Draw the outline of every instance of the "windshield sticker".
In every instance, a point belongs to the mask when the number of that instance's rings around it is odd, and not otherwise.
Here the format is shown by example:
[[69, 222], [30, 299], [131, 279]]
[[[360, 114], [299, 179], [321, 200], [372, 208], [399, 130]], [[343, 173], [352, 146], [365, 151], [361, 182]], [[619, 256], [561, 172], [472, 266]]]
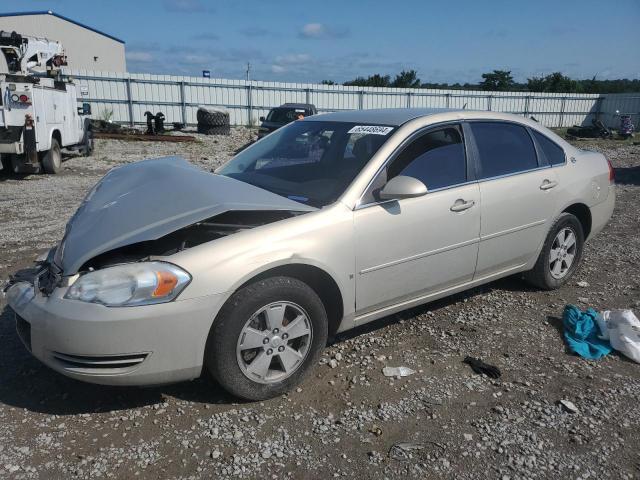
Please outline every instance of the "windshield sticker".
[[393, 127], [383, 126], [371, 126], [362, 125], [358, 126], [355, 126], [346, 133], [352, 134], [357, 133], [365, 134], [382, 135], [386, 135], [393, 130]]

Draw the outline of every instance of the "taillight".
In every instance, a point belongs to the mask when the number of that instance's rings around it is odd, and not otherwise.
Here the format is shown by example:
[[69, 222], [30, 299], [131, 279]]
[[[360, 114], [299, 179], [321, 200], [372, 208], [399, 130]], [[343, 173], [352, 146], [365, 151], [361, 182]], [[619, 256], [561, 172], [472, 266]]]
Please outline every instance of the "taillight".
[[610, 183], [614, 183], [615, 181], [615, 172], [610, 160], [608, 158], [607, 160], [609, 171], [609, 179]]
[[29, 102], [28, 101], [29, 99], [27, 95], [20, 95], [19, 97], [19, 101], [23, 103]]

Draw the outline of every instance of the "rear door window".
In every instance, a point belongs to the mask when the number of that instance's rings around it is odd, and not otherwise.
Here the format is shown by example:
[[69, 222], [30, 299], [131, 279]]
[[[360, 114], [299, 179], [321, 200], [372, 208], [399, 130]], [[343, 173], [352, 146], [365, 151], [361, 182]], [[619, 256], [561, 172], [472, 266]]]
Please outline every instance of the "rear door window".
[[392, 163], [387, 169], [387, 181], [398, 175], [414, 177], [420, 180], [431, 190], [449, 187], [466, 182], [466, 159], [463, 139], [460, 127], [456, 125], [431, 131], [421, 136], [408, 145]]
[[533, 134], [539, 146], [542, 150], [550, 165], [554, 166], [556, 165], [565, 164], [565, 153], [563, 149], [554, 142], [544, 135], [536, 131], [533, 131]]
[[537, 168], [538, 164], [536, 153], [532, 139], [525, 128], [514, 124], [498, 122], [470, 122], [469, 124], [474, 136], [480, 159], [479, 178], [483, 179], [517, 173]]

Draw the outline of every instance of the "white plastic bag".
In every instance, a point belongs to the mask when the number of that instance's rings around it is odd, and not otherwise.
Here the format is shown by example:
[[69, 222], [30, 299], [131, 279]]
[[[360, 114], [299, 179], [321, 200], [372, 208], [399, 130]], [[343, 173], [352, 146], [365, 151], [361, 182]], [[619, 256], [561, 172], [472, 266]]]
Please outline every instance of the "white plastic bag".
[[610, 311], [603, 311], [595, 318], [602, 334], [600, 338], [608, 340], [613, 348], [636, 362], [640, 363], [640, 321], [631, 310], [614, 310]]

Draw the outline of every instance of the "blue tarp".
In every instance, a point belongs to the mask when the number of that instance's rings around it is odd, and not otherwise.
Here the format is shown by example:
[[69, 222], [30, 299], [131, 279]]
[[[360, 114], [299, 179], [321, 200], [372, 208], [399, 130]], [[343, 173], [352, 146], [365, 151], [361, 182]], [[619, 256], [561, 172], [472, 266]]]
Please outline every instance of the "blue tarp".
[[595, 360], [607, 355], [613, 350], [608, 340], [603, 340], [598, 337], [601, 333], [598, 325], [596, 321], [597, 313], [593, 308], [589, 308], [584, 312], [574, 305], [566, 305], [563, 314], [564, 337], [572, 351], [584, 358]]

